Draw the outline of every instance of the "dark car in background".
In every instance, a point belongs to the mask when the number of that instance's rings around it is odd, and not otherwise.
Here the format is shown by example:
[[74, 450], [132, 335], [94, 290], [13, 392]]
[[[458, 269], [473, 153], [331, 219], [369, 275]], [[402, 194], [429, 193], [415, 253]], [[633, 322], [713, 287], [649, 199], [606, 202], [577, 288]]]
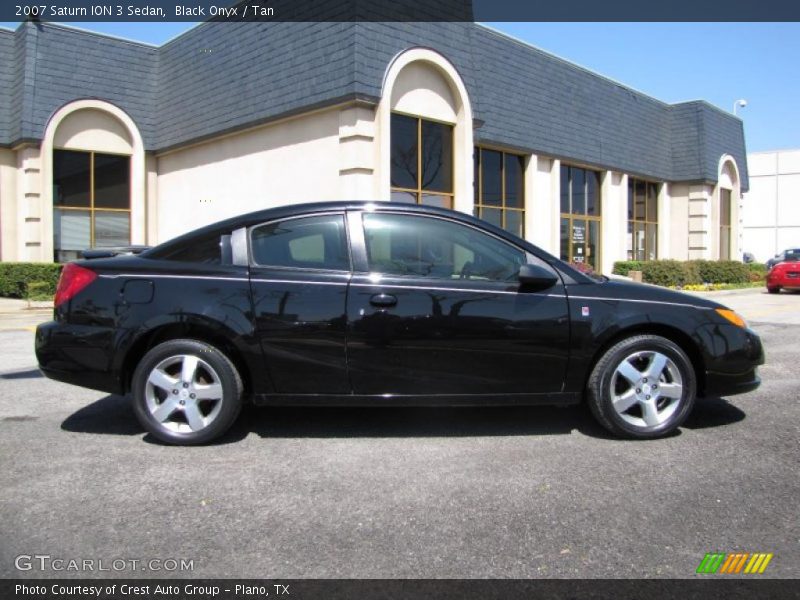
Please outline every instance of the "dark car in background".
[[768, 269], [772, 269], [776, 264], [789, 260], [797, 260], [800, 256], [800, 248], [791, 248], [785, 250], [771, 258], [766, 261], [766, 265]]
[[54, 320], [37, 327], [36, 352], [42, 373], [53, 379], [115, 394], [130, 394], [137, 417], [154, 437], [173, 444], [203, 444], [223, 434], [234, 422], [244, 401], [275, 405], [359, 405], [366, 406], [568, 404], [586, 402], [601, 425], [619, 436], [650, 439], [673, 432], [687, 417], [697, 396], [738, 394], [759, 386], [757, 368], [764, 360], [761, 341], [736, 313], [712, 301], [653, 286], [591, 278], [525, 241], [476, 218], [448, 210], [404, 204], [351, 202], [296, 205], [253, 213], [211, 225], [137, 254], [80, 261], [66, 264], [56, 293]]

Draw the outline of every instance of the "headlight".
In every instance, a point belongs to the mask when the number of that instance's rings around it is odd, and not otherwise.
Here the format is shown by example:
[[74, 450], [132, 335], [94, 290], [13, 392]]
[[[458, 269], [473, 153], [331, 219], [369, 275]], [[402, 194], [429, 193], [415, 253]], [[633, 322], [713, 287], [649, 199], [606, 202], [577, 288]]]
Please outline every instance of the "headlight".
[[745, 328], [747, 327], [747, 323], [743, 317], [734, 311], [729, 309], [717, 308], [716, 311], [718, 314], [733, 324], [740, 327]]

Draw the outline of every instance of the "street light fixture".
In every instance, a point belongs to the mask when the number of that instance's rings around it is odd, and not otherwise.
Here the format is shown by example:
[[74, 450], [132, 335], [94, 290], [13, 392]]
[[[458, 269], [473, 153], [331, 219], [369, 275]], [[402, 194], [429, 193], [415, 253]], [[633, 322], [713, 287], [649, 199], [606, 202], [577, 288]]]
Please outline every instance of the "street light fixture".
[[737, 109], [741, 107], [742, 108], [746, 107], [747, 105], [747, 100], [745, 99], [738, 99], [734, 104], [733, 113], [735, 117], [737, 114]]

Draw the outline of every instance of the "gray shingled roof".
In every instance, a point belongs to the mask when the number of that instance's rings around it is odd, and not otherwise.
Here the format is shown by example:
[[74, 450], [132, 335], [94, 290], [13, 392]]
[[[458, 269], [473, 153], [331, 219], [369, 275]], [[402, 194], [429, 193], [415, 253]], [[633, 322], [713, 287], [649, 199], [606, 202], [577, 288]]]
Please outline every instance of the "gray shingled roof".
[[11, 124], [11, 116], [10, 112], [14, 93], [14, 84], [16, 72], [15, 65], [16, 54], [15, 45], [15, 38], [13, 32], [0, 30], [0, 57], [9, 57], [5, 59], [0, 58], [0, 140], [4, 141], [12, 139]]
[[476, 142], [488, 142], [667, 181], [716, 181], [718, 161], [723, 153], [733, 154], [742, 172], [744, 189], [748, 188], [742, 122], [702, 101], [669, 105], [475, 23], [346, 23], [326, 22], [222, 23], [210, 22], [201, 24], [160, 48], [48, 24], [24, 24], [15, 32], [0, 31], [0, 146], [41, 139], [48, 119], [60, 106], [74, 99], [97, 96], [123, 108], [139, 126], [148, 151], [164, 150], [316, 107], [354, 99], [378, 101], [386, 67], [396, 54], [415, 45], [436, 49], [455, 65], [465, 82], [476, 118], [484, 124], [475, 131]]

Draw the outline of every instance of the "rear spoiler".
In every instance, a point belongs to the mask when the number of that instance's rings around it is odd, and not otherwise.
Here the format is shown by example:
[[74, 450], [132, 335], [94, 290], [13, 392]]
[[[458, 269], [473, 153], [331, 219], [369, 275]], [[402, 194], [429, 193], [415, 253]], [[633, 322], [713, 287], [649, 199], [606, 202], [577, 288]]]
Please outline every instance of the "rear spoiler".
[[88, 249], [81, 251], [81, 257], [84, 259], [90, 259], [109, 258], [120, 255], [136, 255], [150, 248], [150, 246], [140, 245], [133, 245], [131, 246], [103, 248]]

